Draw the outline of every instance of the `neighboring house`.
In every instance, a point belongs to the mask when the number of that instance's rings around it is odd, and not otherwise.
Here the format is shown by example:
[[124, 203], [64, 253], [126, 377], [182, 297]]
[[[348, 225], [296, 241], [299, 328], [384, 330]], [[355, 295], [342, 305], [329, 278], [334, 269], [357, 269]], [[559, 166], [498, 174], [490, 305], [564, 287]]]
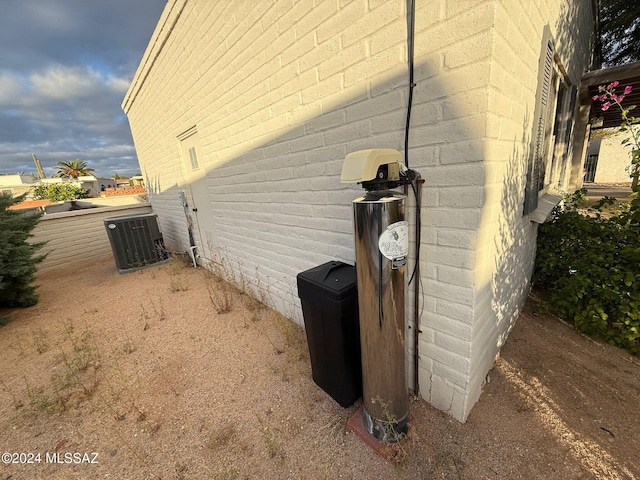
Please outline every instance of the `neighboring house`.
[[588, 183], [603, 184], [631, 184], [631, 180], [628, 169], [631, 162], [630, 151], [629, 147], [622, 144], [622, 141], [630, 135], [626, 132], [620, 132], [615, 128], [590, 140], [586, 156], [584, 182]]
[[126, 188], [130, 186], [144, 186], [144, 181], [142, 175], [128, 178], [119, 178], [114, 180], [116, 184], [116, 188]]
[[33, 187], [43, 184], [48, 185], [56, 183], [72, 183], [82, 188], [88, 192], [88, 196], [93, 197], [97, 197], [101, 191], [109, 188], [113, 188], [117, 185], [114, 180], [109, 178], [98, 178], [92, 175], [80, 176], [76, 179], [67, 179], [59, 177], [54, 177], [42, 179], [38, 179], [30, 175], [0, 175], [0, 191], [10, 193], [17, 196], [23, 193], [27, 193], [27, 199], [31, 198], [31, 191]]
[[133, 187], [145, 187], [144, 177], [141, 175], [136, 175], [129, 178], [129, 185]]
[[146, 189], [142, 186], [126, 186], [128, 187], [112, 188], [108, 188], [104, 191], [100, 192], [100, 197], [128, 196], [131, 195], [142, 195], [146, 194]]
[[16, 196], [29, 192], [33, 186], [37, 184], [38, 180], [31, 175], [11, 174], [7, 174], [5, 175], [0, 175], [0, 193], [9, 194]]
[[39, 212], [45, 212], [45, 207], [54, 204], [49, 199], [45, 199], [43, 200], [28, 200], [14, 204], [7, 209], [10, 210], [17, 210]]
[[100, 193], [105, 191], [110, 188], [116, 188], [116, 181], [112, 178], [97, 177], [95, 184], [93, 184], [90, 190], [90, 197], [98, 197]]
[[[220, 254], [254, 286], [268, 289], [275, 308], [303, 323], [295, 282], [297, 273], [333, 259], [354, 263], [351, 202], [363, 192], [359, 187], [340, 184], [341, 165], [348, 152], [383, 146], [403, 151], [408, 99], [409, 17], [405, 0], [235, 2], [230, 0], [169, 0], [123, 102], [154, 211], [158, 214], [167, 246], [180, 252], [190, 249], [190, 225], [203, 264]], [[554, 190], [570, 190], [581, 183], [587, 114], [575, 101], [582, 74], [590, 68], [594, 18], [592, 3], [583, 0], [459, 1], [416, 1], [413, 105], [409, 141], [409, 166], [419, 171], [423, 179], [419, 309], [418, 376], [413, 367], [414, 345], [413, 286], [407, 290], [407, 373], [409, 381], [429, 403], [463, 422], [480, 396], [486, 376], [528, 296], [535, 253], [537, 228], [556, 201]], [[408, 218], [413, 222], [415, 202], [409, 197]]]
[[[640, 104], [640, 62], [634, 62], [618, 66], [591, 71], [583, 75], [580, 88], [581, 108], [589, 117], [590, 142], [584, 160], [584, 181], [589, 183], [620, 184], [631, 184], [629, 168], [631, 163], [631, 135], [629, 131], [619, 131], [623, 121], [620, 106], [612, 105], [607, 109], [602, 110], [602, 102], [593, 99], [600, 94], [599, 87], [618, 82], [615, 92], [619, 96], [628, 86], [632, 90], [625, 95], [621, 105], [626, 109]], [[629, 116], [637, 116], [636, 111], [630, 110]], [[629, 139], [629, 143], [623, 144], [624, 139]]]

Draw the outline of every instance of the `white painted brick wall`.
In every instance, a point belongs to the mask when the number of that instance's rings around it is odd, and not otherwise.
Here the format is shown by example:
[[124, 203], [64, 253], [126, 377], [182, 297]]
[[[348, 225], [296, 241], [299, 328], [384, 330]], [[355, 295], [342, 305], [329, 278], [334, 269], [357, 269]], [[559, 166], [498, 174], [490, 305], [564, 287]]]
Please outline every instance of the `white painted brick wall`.
[[[281, 1], [238, 4], [232, 7], [228, 2], [209, 2], [185, 7], [146, 82], [128, 113], [144, 173], [158, 185], [151, 200], [159, 210], [168, 239], [178, 251], [187, 249], [186, 222], [177, 192], [186, 189], [176, 135], [197, 124], [205, 164], [211, 165], [207, 178], [212, 201], [211, 215], [215, 218], [220, 246], [234, 259], [242, 259], [248, 278], [257, 283], [256, 274], [280, 284], [271, 286], [283, 294], [295, 292], [295, 274], [333, 258], [353, 263], [351, 200], [360, 194], [360, 189], [342, 186], [338, 180], [345, 154], [379, 141], [379, 146], [401, 147], [406, 92], [382, 87], [372, 93], [371, 85], [384, 84], [384, 77], [404, 75], [404, 6], [394, 1], [371, 10], [364, 2], [352, 2], [342, 6], [333, 1], [320, 2], [315, 8], [310, 2], [291, 3]], [[183, 2], [177, 0], [166, 7], [167, 24], [171, 26]], [[386, 113], [396, 115], [375, 127], [377, 138], [373, 141], [374, 120]], [[207, 35], [183, 35], [207, 29]], [[390, 30], [384, 26], [392, 20], [396, 28]], [[300, 311], [295, 311], [295, 320], [301, 322]], [[168, 102], [158, 102], [158, 98], [170, 98]]]
[[[296, 274], [331, 259], [354, 262], [350, 201], [361, 194], [361, 188], [339, 183], [342, 161], [348, 152], [375, 147], [402, 148], [407, 99], [406, 1], [350, 0], [247, 2], [170, 0], [122, 107], [129, 117], [141, 166], [149, 182], [154, 210], [160, 215], [166, 241], [179, 251], [188, 247], [186, 219], [177, 193], [188, 191], [177, 136], [196, 124], [210, 201], [208, 213], [215, 222], [219, 247], [253, 284], [268, 284], [277, 309], [302, 323], [295, 281]], [[591, 13], [573, 12], [578, 1], [505, 2], [460, 0], [424, 0], [416, 3], [415, 87], [409, 158], [425, 180], [422, 205], [421, 318], [419, 379], [421, 394], [431, 403], [463, 421], [479, 396], [481, 384], [497, 352], [489, 346], [508, 330], [526, 294], [536, 230], [518, 216], [524, 189], [523, 156], [535, 92], [540, 38], [545, 22], [571, 27]], [[584, 65], [569, 58], [569, 52], [586, 53], [582, 40], [563, 30], [559, 49], [572, 73], [581, 72]], [[408, 351], [413, 352], [412, 308], [408, 302]], [[413, 364], [409, 361], [408, 376], [413, 384]], [[413, 299], [413, 286], [406, 296]]]
[[[463, 420], [479, 396], [482, 383], [498, 352], [498, 345], [506, 336], [526, 297], [535, 248], [535, 228], [521, 216], [524, 190], [525, 145], [529, 142], [531, 126], [525, 117], [533, 111], [542, 30], [545, 23], [560, 24], [588, 33], [589, 8], [578, 8], [578, 2], [496, 2], [445, 1], [418, 3], [416, 55], [418, 85], [416, 91], [410, 155], [414, 165], [420, 166], [426, 181], [423, 208], [423, 256], [424, 300], [428, 313], [421, 318], [420, 357], [420, 387], [423, 396], [436, 406]], [[559, 41], [571, 42], [579, 59], [566, 58], [566, 65], [576, 75], [586, 66], [588, 43], [582, 38], [564, 31], [558, 33]]]
[[536, 226], [522, 215], [528, 148], [531, 136], [540, 51], [544, 24], [549, 22], [556, 44], [556, 51], [572, 82], [577, 84], [589, 61], [589, 35], [593, 15], [588, 5], [577, 0], [558, 2], [548, 0], [540, 2], [498, 2], [495, 10], [494, 51], [487, 94], [488, 102], [484, 158], [486, 168], [485, 195], [485, 206], [477, 234], [477, 260], [474, 269], [476, 277], [476, 298], [467, 403], [466, 412], [479, 397], [484, 379], [507, 335], [514, 323], [526, 297], [535, 254]]

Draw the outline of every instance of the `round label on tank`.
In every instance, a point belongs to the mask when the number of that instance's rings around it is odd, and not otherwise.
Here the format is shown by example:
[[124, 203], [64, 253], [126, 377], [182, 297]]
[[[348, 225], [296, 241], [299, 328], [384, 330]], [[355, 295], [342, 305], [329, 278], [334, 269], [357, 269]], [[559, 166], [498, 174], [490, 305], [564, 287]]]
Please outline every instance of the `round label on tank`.
[[408, 221], [401, 221], [389, 225], [384, 232], [380, 235], [378, 244], [380, 253], [388, 259], [393, 261], [407, 256], [409, 248], [408, 231]]

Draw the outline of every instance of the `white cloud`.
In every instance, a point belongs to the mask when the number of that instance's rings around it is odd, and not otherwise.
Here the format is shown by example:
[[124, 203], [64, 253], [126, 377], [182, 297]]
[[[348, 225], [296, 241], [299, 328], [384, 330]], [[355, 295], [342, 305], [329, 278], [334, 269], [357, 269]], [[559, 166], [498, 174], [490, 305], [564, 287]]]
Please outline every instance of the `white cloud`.
[[130, 79], [122, 77], [109, 76], [107, 82], [107, 84], [112, 90], [122, 94], [123, 96], [127, 91], [131, 83]]
[[48, 69], [43, 72], [36, 72], [31, 75], [30, 96], [36, 97], [40, 97], [57, 100], [82, 96], [88, 96], [95, 91], [95, 80], [94, 75], [88, 75], [78, 67], [67, 67], [58, 66]]
[[119, 93], [125, 91], [128, 86], [127, 80], [109, 75], [104, 75], [96, 70], [84, 67], [55, 65], [43, 71], [34, 72], [31, 76], [28, 95], [34, 100], [39, 98], [49, 100], [61, 100], [92, 97], [103, 94], [107, 91]]
[[0, 19], [0, 45], [8, 46], [1, 51], [0, 74], [0, 172], [33, 170], [31, 153], [36, 153], [46, 169], [51, 169], [57, 161], [79, 158], [87, 161], [102, 174], [138, 169], [130, 131], [120, 106], [134, 72], [159, 16], [166, 4], [166, 0], [112, 0], [99, 2], [83, 0], [14, 0], [2, 3]]
[[16, 75], [9, 72], [0, 72], [0, 107], [7, 107], [15, 105], [18, 98], [20, 98], [21, 89], [22, 89], [20, 80]]

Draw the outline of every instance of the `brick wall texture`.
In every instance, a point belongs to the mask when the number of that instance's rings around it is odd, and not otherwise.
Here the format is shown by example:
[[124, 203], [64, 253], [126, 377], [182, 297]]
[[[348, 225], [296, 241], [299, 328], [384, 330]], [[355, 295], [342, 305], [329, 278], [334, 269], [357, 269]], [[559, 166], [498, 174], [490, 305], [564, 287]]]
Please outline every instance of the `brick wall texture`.
[[[295, 282], [297, 273], [333, 259], [354, 263], [351, 201], [362, 193], [358, 186], [345, 186], [338, 181], [346, 153], [367, 148], [394, 148], [402, 151], [408, 93], [406, 0], [281, 0], [253, 2], [222, 0], [169, 0], [122, 106], [130, 122], [140, 164], [167, 243], [178, 251], [187, 251], [189, 215], [203, 256], [221, 254], [255, 286], [267, 284], [275, 307], [299, 323], [303, 323]], [[419, 357], [419, 391], [426, 400], [463, 422], [480, 395], [482, 384], [527, 295], [535, 250], [536, 227], [522, 214], [527, 150], [531, 135], [543, 26], [549, 23], [556, 42], [557, 54], [574, 84], [588, 64], [592, 13], [583, 0], [490, 0], [417, 0], [415, 23], [415, 87], [409, 147], [410, 166], [423, 176]], [[407, 290], [407, 375], [413, 384], [413, 287]], [[195, 127], [200, 168], [193, 172], [181, 146], [181, 134]], [[408, 215], [413, 226], [414, 200], [409, 200]], [[185, 209], [179, 194], [184, 191], [189, 205]]]

